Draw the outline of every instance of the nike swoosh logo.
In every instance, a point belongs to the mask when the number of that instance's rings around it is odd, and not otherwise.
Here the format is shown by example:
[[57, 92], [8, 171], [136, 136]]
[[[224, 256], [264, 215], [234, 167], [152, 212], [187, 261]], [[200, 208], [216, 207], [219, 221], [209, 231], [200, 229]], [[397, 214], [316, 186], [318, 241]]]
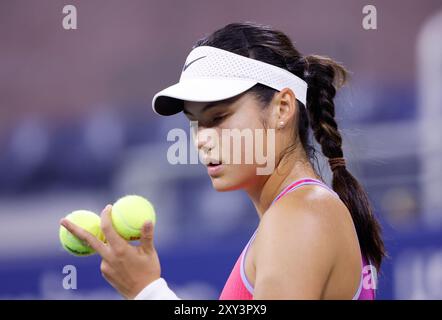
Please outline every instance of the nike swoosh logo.
[[199, 60], [206, 57], [207, 56], [202, 56], [198, 58], [197, 58], [190, 62], [184, 65], [182, 72], [184, 72], [190, 65]]

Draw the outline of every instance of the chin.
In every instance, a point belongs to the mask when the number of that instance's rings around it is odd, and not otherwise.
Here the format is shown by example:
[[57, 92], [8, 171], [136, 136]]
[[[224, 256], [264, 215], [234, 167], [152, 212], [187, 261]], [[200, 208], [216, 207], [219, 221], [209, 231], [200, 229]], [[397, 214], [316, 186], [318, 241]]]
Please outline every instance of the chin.
[[239, 189], [240, 185], [231, 181], [224, 176], [220, 176], [218, 177], [211, 177], [212, 183], [213, 188], [217, 191], [220, 192], [233, 191]]

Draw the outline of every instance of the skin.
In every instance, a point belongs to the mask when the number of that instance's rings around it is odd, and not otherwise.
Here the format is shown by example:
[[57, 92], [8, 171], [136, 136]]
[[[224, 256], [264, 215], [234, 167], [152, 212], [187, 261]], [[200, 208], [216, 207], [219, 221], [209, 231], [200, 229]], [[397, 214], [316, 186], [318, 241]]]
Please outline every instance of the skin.
[[135, 246], [130, 244], [125, 240], [119, 236], [113, 227], [111, 217], [112, 205], [107, 205], [101, 213], [101, 227], [106, 239], [106, 243], [101, 242], [90, 233], [65, 219], [60, 220], [61, 225], [65, 226], [68, 230], [82, 240], [87, 242], [102, 258], [100, 269], [104, 278], [126, 299], [133, 299], [143, 288], [156, 279], [160, 278], [161, 270], [159, 259], [153, 243], [154, 232], [152, 223], [145, 223], [141, 231], [140, 246]]
[[[220, 172], [209, 176], [216, 191], [244, 190], [253, 202], [260, 220], [256, 237], [250, 246], [245, 261], [245, 273], [254, 288], [254, 299], [351, 299], [359, 286], [362, 265], [358, 240], [350, 214], [343, 203], [322, 187], [316, 186], [305, 186], [287, 194], [270, 207], [272, 200], [287, 186], [295, 180], [308, 177], [319, 179], [309, 161], [298, 139], [293, 140], [293, 132], [297, 132], [295, 127], [298, 107], [294, 93], [289, 89], [284, 89], [275, 94], [269, 105], [264, 109], [250, 92], [212, 105], [199, 102], [185, 102], [184, 113], [191, 121], [199, 121], [194, 143], [204, 157], [223, 162]], [[107, 205], [102, 214], [102, 228], [108, 242], [104, 244], [85, 231], [66, 220], [60, 221], [68, 230], [91, 245], [102, 257], [101, 271], [112, 286], [128, 299], [135, 297], [146, 285], [160, 277], [161, 273], [160, 263], [153, 242], [153, 227], [146, 224], [142, 233], [141, 246], [133, 247], [116, 234], [110, 221], [111, 207]], [[275, 139], [276, 169], [269, 175], [256, 175], [257, 164], [225, 164], [226, 146], [206, 138], [208, 130], [214, 130], [220, 134], [221, 129], [275, 129]], [[293, 152], [283, 158], [282, 151], [294, 142], [296, 147]]]

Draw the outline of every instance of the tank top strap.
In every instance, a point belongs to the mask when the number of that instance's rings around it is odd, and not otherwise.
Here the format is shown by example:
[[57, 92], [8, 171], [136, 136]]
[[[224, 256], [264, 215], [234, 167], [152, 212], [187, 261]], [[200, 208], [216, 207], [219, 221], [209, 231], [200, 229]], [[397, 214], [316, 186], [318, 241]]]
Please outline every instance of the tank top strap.
[[330, 191], [333, 195], [339, 198], [339, 197], [336, 193], [336, 192], [323, 182], [319, 180], [311, 178], [304, 178], [297, 180], [292, 183], [283, 189], [275, 198], [272, 202], [271, 205], [272, 205], [283, 196], [288, 193], [304, 185], [318, 185], [323, 187]]

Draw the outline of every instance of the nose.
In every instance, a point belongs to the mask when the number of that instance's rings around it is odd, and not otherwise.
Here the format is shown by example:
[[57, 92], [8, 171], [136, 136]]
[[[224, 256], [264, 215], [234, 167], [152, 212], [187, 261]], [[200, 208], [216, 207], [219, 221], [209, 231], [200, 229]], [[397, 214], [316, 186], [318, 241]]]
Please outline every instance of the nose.
[[207, 128], [199, 127], [196, 132], [196, 137], [194, 134], [194, 140], [195, 145], [198, 150], [202, 150], [206, 153], [212, 149], [216, 147], [218, 139], [218, 134], [216, 130], [212, 128]]

